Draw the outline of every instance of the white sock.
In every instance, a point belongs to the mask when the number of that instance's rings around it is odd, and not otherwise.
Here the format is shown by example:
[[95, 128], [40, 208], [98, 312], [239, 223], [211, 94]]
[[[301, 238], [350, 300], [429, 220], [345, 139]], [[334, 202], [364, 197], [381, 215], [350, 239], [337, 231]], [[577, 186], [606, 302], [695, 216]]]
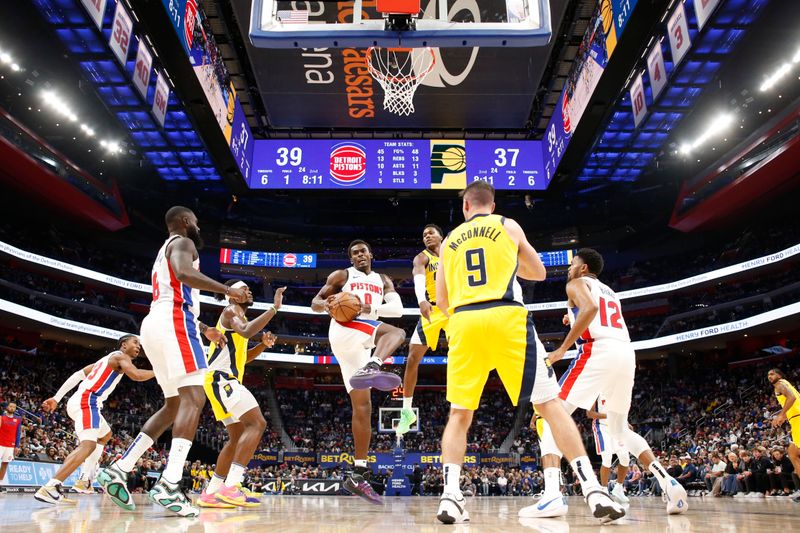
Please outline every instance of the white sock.
[[115, 464], [122, 471], [127, 473], [132, 471], [135, 467], [136, 463], [153, 444], [153, 439], [147, 435], [140, 432], [119, 460]]
[[357, 467], [361, 467], [366, 468], [367, 466], [367, 461], [366, 459], [358, 460], [360, 459], [355, 459], [354, 462], [354, 466]]
[[449, 463], [444, 464], [444, 478], [445, 482], [444, 493], [461, 494], [460, 485], [460, 479], [461, 465]]
[[404, 397], [403, 400], [403, 408], [406, 409], [412, 409], [412, 407], [413, 397]]
[[204, 491], [208, 494], [215, 494], [223, 485], [223, 478], [214, 473], [208, 485]]
[[544, 494], [551, 497], [560, 494], [560, 469], [555, 467], [544, 468]]
[[658, 460], [653, 460], [649, 466], [648, 469], [657, 479], [661, 489], [664, 491], [666, 490], [668, 481], [671, 477], [664, 469]]
[[80, 478], [81, 480], [90, 481], [94, 476], [96, 472], [97, 466], [104, 449], [104, 445], [97, 443], [95, 449], [81, 466]]
[[58, 485], [62, 484], [62, 481], [55, 478], [51, 478], [46, 484], [47, 487], [54, 487]]
[[181, 481], [185, 461], [191, 448], [192, 444], [190, 440], [178, 438], [173, 438], [171, 444], [166, 467], [162, 475], [163, 479], [172, 484], [176, 484]]
[[383, 360], [376, 356], [372, 356], [370, 359], [370, 362], [374, 362], [380, 366], [384, 365], [383, 364]]
[[245, 471], [245, 467], [241, 465], [236, 463], [232, 463], [228, 474], [225, 480], [225, 487], [232, 487], [237, 485], [243, 481]]
[[572, 460], [570, 464], [577, 477], [581, 484], [585, 496], [590, 489], [601, 487], [597, 479], [587, 456], [581, 456]]

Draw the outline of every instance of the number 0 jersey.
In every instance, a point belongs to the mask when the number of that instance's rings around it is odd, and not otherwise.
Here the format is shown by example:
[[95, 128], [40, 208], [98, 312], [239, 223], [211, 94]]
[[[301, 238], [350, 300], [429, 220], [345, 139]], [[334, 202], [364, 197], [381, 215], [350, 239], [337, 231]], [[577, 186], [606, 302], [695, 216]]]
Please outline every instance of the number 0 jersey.
[[427, 300], [434, 305], [436, 304], [436, 275], [439, 264], [439, 256], [433, 254], [428, 250], [426, 249], [421, 252], [428, 258], [428, 263], [425, 268], [425, 287]]
[[377, 305], [383, 303], [384, 293], [384, 281], [380, 274], [372, 270], [369, 274], [360, 271], [354, 267], [349, 267], [347, 270], [348, 278], [340, 291], [347, 292], [357, 295], [363, 304]]
[[[622, 315], [622, 306], [615, 292], [596, 278], [586, 276], [579, 278], [588, 285], [593, 299], [598, 308], [598, 312], [590, 324], [587, 330], [583, 332], [577, 342], [578, 345], [588, 342], [611, 340], [623, 342], [631, 342], [628, 330]], [[576, 307], [572, 307], [568, 309], [569, 322], [572, 326], [581, 311]]]
[[505, 217], [498, 215], [476, 215], [456, 228], [449, 234], [440, 251], [444, 265], [450, 310], [467, 305], [485, 302], [502, 301], [522, 303], [519, 291], [515, 290], [516, 273], [518, 268], [518, 247], [504, 227]]

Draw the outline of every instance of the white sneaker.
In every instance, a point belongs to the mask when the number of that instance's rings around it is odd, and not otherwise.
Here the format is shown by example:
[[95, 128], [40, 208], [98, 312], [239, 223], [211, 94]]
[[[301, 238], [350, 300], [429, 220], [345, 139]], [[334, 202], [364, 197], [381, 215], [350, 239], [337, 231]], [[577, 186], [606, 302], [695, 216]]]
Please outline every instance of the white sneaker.
[[563, 516], [568, 513], [568, 506], [564, 497], [560, 493], [554, 496], [543, 495], [537, 502], [532, 505], [524, 507], [518, 511], [518, 516], [522, 518], [550, 518]]
[[585, 497], [585, 499], [594, 517], [599, 519], [601, 523], [606, 523], [621, 518], [626, 514], [624, 508], [610, 497], [606, 490], [601, 488], [591, 489]]
[[616, 501], [621, 504], [628, 504], [630, 501], [628, 497], [626, 496], [623, 485], [619, 483], [616, 483], [612, 491], [610, 492], [610, 496]]
[[437, 519], [441, 522], [445, 524], [464, 523], [469, 522], [469, 515], [465, 508], [466, 501], [462, 494], [444, 493], [441, 497], [437, 515]]
[[150, 499], [155, 503], [183, 517], [197, 517], [200, 513], [199, 509], [194, 506], [192, 502], [180, 488], [178, 483], [172, 484], [161, 477], [149, 493]]
[[741, 492], [734, 495], [734, 499], [742, 499], [749, 498], [749, 495], [750, 494]]
[[680, 514], [688, 510], [688, 503], [686, 491], [678, 481], [674, 479], [669, 479], [666, 490], [664, 492], [667, 501], [667, 505], [666, 509], [668, 514]]

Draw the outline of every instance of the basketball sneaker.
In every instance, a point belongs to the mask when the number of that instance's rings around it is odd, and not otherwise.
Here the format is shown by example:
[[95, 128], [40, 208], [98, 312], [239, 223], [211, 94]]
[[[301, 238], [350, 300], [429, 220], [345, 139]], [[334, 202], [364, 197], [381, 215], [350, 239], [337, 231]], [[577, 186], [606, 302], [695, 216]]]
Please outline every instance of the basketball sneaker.
[[400, 420], [396, 428], [396, 435], [403, 435], [409, 431], [411, 426], [416, 422], [417, 418], [415, 413], [413, 409], [402, 408], [400, 416]]
[[118, 468], [115, 462], [108, 467], [100, 469], [97, 480], [106, 493], [117, 506], [127, 510], [135, 510], [135, 505], [127, 488], [127, 473]]
[[628, 504], [630, 501], [628, 497], [626, 496], [623, 485], [620, 483], [616, 483], [614, 487], [610, 493], [610, 496], [616, 501], [621, 504]]
[[518, 516], [522, 518], [550, 518], [564, 516], [568, 513], [568, 506], [565, 497], [560, 493], [554, 496], [544, 495], [536, 502], [532, 505], [524, 507], [518, 511]]
[[589, 490], [585, 497], [585, 500], [591, 510], [594, 517], [599, 519], [601, 523], [606, 523], [620, 518], [626, 515], [624, 508], [619, 504], [613, 501], [605, 489], [599, 488]]
[[688, 510], [687, 492], [677, 480], [670, 478], [667, 483], [667, 487], [664, 493], [667, 503], [667, 514], [681, 514]]
[[50, 504], [60, 504], [58, 503], [73, 504], [77, 501], [65, 497], [63, 493], [63, 488], [61, 484], [53, 486], [41, 486], [34, 495], [34, 498], [38, 501]]
[[369, 483], [361, 474], [351, 473], [345, 481], [343, 485], [347, 491], [368, 501], [371, 503], [380, 505], [384, 502], [381, 497], [377, 494]]
[[204, 490], [203, 490], [197, 500], [197, 506], [205, 508], [232, 509], [237, 506], [218, 500], [214, 494], [209, 494]]
[[230, 504], [241, 507], [254, 507], [260, 505], [260, 500], [248, 497], [248, 495], [242, 490], [241, 485], [228, 487], [223, 485], [215, 494], [216, 498], [221, 501]]
[[440, 503], [437, 514], [437, 519], [444, 524], [465, 523], [469, 522], [469, 513], [465, 510], [466, 500], [462, 494], [444, 493], [440, 499]]
[[256, 506], [261, 504], [261, 494], [259, 493], [253, 492], [246, 488], [240, 483], [236, 487], [243, 492], [246, 497], [246, 499], [248, 506]]
[[155, 503], [183, 517], [197, 517], [199, 514], [199, 510], [186, 495], [180, 487], [178, 483], [171, 483], [166, 480], [162, 476], [149, 492], [150, 499]]
[[82, 494], [94, 494], [96, 492], [91, 484], [88, 480], [78, 479], [74, 484], [72, 488], [75, 492]]
[[355, 372], [349, 381], [352, 388], [358, 390], [373, 388], [384, 391], [390, 391], [398, 387], [402, 382], [401, 378], [396, 374], [389, 372], [381, 371], [379, 366], [375, 361], [371, 361], [363, 367]]

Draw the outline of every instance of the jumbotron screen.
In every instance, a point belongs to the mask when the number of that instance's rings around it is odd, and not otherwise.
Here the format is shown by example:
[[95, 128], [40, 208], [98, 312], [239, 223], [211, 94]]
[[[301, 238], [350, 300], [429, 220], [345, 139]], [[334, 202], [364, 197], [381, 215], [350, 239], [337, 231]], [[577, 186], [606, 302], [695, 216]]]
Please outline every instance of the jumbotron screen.
[[542, 145], [540, 141], [498, 141], [438, 140], [263, 140], [255, 142], [252, 171], [248, 183], [251, 189], [407, 189], [425, 190], [440, 189], [462, 189], [470, 182], [480, 180], [491, 182], [496, 189], [511, 190], [545, 190], [549, 183], [544, 172]]
[[271, 268], [316, 268], [317, 254], [313, 253], [271, 252], [240, 250], [225, 248], [221, 248], [220, 253], [220, 263], [224, 264]]

